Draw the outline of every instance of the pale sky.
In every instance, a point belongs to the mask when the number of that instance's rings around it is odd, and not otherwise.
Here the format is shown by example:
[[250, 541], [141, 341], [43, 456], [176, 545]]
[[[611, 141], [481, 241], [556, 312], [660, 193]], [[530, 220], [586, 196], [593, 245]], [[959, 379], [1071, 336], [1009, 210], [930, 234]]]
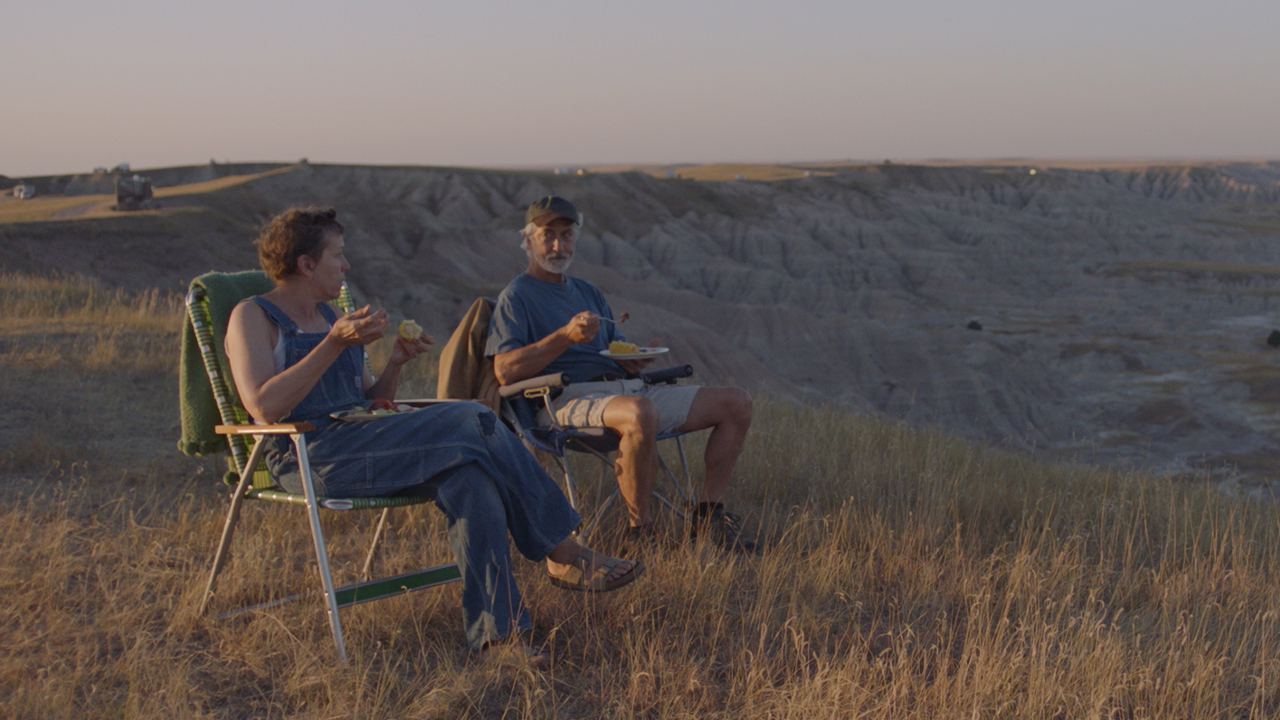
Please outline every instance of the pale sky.
[[0, 171], [9, 177], [83, 171], [127, 161], [137, 168], [231, 160], [487, 166], [865, 159], [1280, 157], [1280, 3], [1275, 0], [1059, 0], [907, 0], [867, 2], [806, 0], [519, 2], [213, 0], [203, 3], [142, 0], [5, 0], [0, 9]]

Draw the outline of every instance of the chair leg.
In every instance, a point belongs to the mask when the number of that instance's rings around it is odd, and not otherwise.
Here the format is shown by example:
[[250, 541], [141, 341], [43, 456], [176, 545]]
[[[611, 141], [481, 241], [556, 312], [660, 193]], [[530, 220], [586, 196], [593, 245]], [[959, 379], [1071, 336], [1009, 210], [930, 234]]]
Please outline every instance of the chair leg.
[[565, 478], [566, 491], [570, 505], [576, 510], [580, 509], [577, 501], [575, 484], [572, 478], [568, 465], [567, 458], [563, 458], [553, 455], [552, 457], [560, 468]]
[[690, 504], [693, 504], [694, 489], [687, 459], [681, 436], [676, 436], [675, 439], [685, 481], [685, 488], [686, 492], [682, 493]]
[[318, 512], [318, 504], [314, 488], [306, 447], [305, 437], [300, 433], [295, 433], [290, 435], [296, 447], [300, 474], [302, 478], [307, 508], [321, 580], [324, 590], [330, 624], [339, 658], [343, 664], [348, 664], [336, 598]]
[[203, 615], [211, 598], [216, 580], [228, 557], [228, 552], [238, 520], [248, 486], [252, 479], [254, 469], [260, 460], [265, 443], [260, 439], [253, 448], [245, 467], [250, 469], [241, 473], [241, 477], [232, 495], [230, 508], [224, 526], [219, 545], [216, 551], [210, 574], [202, 599], [198, 614]]
[[616, 482], [616, 471], [614, 463], [606, 463], [601, 460], [600, 472], [597, 484], [597, 488], [606, 487], [611, 478]]
[[[694, 506], [693, 484], [681, 436], [670, 438], [676, 441], [684, 481], [683, 485], [660, 453], [658, 456], [659, 465], [687, 508]], [[585, 542], [601, 521], [605, 512], [619, 493], [615, 485], [614, 490], [592, 515], [590, 521], [585, 521], [577, 536]], [[614, 466], [612, 458], [584, 444], [575, 444], [575, 449], [592, 454], [602, 462], [600, 485], [605, 483]], [[688, 520], [689, 514], [664, 496], [655, 488], [651, 495], [683, 520]], [[577, 503], [574, 494], [574, 486], [567, 459], [556, 458], [565, 475], [571, 504], [577, 510]]]
[[[659, 455], [658, 459], [661, 468], [677, 493], [683, 500], [686, 507], [690, 506], [693, 504], [690, 496], [681, 485], [664, 459]], [[655, 488], [653, 492], [653, 496], [672, 510], [682, 519], [686, 519], [686, 513], [673, 504]]]
[[[598, 525], [608, 504], [614, 499], [611, 495], [592, 515], [590, 520], [584, 520], [577, 533], [578, 538], [585, 543]], [[575, 510], [579, 509], [574, 492], [575, 484], [569, 465], [568, 459], [556, 457], [558, 462], [564, 474], [571, 505]], [[616, 488], [613, 495], [618, 495]]]
[[371, 579], [371, 569], [373, 560], [383, 532], [386, 525], [388, 514], [391, 508], [387, 507], [382, 510], [378, 524], [368, 553], [361, 574], [361, 580], [366, 581]]
[[602, 519], [605, 513], [611, 504], [620, 494], [619, 490], [615, 487], [613, 491], [593, 514], [590, 521], [584, 524], [584, 528], [579, 531], [579, 538], [585, 543], [591, 534], [596, 528]]

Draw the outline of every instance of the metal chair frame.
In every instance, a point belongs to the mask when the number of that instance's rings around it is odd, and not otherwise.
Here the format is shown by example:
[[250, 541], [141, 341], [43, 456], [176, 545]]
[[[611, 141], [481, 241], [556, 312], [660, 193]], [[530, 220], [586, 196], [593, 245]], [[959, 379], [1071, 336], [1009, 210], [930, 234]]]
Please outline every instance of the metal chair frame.
[[[604, 483], [613, 471], [615, 461], [607, 454], [617, 450], [619, 438], [617, 434], [605, 428], [565, 428], [556, 422], [551, 404], [562, 388], [570, 384], [566, 374], [551, 374], [533, 378], [500, 388], [500, 395], [503, 401], [503, 415], [528, 447], [546, 452], [554, 459], [565, 479], [566, 493], [571, 505], [581, 513], [577, 483], [565, 455], [567, 450], [590, 454], [602, 463], [600, 483]], [[655, 487], [652, 496], [683, 521], [688, 519], [694, 496], [693, 483], [682, 439], [683, 431], [659, 434], [657, 441], [674, 440], [677, 448], [683, 482], [673, 471], [662, 455], [658, 452], [659, 467], [683, 504], [679, 506]], [[611, 493], [584, 521], [577, 535], [585, 541], [595, 531], [607, 510], [620, 494], [615, 480]], [[692, 366], [685, 365], [642, 374], [647, 384], [673, 384], [679, 379], [690, 377], [693, 373]], [[537, 426], [533, 403], [540, 403], [547, 409], [552, 424], [548, 427]]]

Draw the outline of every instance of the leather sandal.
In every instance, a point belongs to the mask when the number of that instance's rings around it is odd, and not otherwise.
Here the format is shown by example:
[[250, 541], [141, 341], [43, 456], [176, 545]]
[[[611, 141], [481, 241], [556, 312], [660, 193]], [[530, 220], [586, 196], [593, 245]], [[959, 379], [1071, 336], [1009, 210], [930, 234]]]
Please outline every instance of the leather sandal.
[[626, 560], [611, 556], [588, 577], [586, 570], [590, 568], [597, 553], [589, 548], [580, 545], [579, 555], [576, 562], [560, 577], [548, 574], [551, 583], [557, 587], [574, 591], [599, 593], [615, 590], [632, 582], [643, 573], [643, 565], [638, 561], [631, 561], [633, 565], [630, 571], [620, 577], [610, 579], [613, 569]]

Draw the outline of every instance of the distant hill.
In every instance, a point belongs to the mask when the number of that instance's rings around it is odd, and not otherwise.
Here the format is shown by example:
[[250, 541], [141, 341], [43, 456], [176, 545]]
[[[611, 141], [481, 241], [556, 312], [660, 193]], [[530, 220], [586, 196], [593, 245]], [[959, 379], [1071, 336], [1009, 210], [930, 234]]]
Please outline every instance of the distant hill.
[[[418, 320], [440, 338], [476, 295], [493, 295], [526, 264], [516, 236], [527, 203], [550, 192], [571, 197], [587, 217], [573, 272], [602, 286], [615, 309], [633, 315], [626, 329], [633, 340], [659, 336], [673, 348], [671, 360], [696, 364], [701, 378], [738, 382], [757, 391], [835, 403], [1064, 458], [1137, 463], [1175, 471], [1237, 472], [1254, 485], [1280, 475], [1274, 420], [1280, 407], [1280, 357], [1265, 341], [1280, 320], [1270, 298], [1280, 296], [1280, 162], [1236, 162], [1079, 169], [1029, 162], [1007, 166], [825, 165], [801, 166], [656, 166], [647, 172], [564, 174], [448, 168], [256, 164], [150, 169], [160, 210], [124, 215], [112, 212], [101, 179], [85, 175], [42, 179], [44, 198], [0, 201], [0, 262], [8, 271], [85, 273], [117, 286], [179, 288], [206, 269], [234, 270], [255, 266], [251, 241], [261, 220], [292, 204], [332, 204], [349, 230], [350, 280], [361, 297]], [[680, 176], [744, 177], [706, 182], [666, 176], [668, 169]]]
[[[207, 165], [158, 168], [128, 172], [131, 176], [135, 172], [149, 177], [156, 187], [192, 184], [226, 177], [256, 174], [288, 166], [282, 163], [211, 163]], [[115, 193], [114, 180], [118, 173], [114, 170], [105, 172], [24, 177], [21, 182], [36, 187], [38, 195], [51, 195], [74, 196]], [[16, 184], [16, 180], [10, 182]]]

